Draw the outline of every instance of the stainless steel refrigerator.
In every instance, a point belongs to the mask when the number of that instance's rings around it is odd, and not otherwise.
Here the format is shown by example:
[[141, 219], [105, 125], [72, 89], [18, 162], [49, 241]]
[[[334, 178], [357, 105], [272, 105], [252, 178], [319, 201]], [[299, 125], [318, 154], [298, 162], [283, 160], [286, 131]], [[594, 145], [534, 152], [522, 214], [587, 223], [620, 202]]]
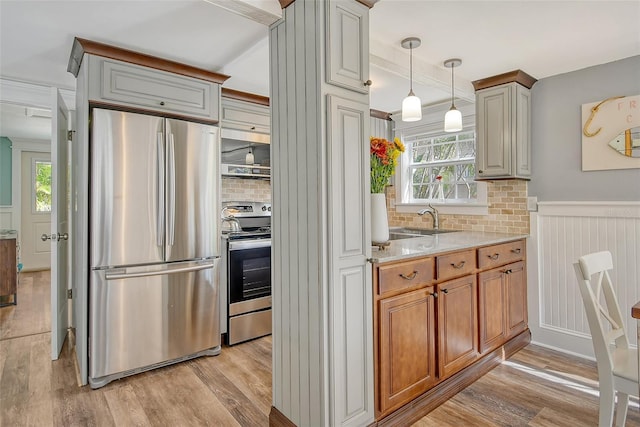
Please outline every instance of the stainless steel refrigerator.
[[218, 354], [220, 350], [220, 335], [218, 302], [219, 224], [219, 128], [212, 126], [154, 116], [96, 108], [92, 110], [90, 144], [90, 194], [89, 243], [91, 272], [89, 295], [89, 382], [92, 388], [98, 388], [115, 379], [197, 356]]

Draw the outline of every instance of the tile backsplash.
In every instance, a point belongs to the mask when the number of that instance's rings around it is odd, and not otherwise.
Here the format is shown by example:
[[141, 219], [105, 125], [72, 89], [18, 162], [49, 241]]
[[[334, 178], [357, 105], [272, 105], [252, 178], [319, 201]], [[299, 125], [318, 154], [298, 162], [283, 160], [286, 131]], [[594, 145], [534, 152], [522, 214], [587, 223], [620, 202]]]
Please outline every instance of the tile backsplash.
[[[501, 180], [499, 181], [488, 181], [487, 195], [489, 207], [489, 215], [458, 215], [440, 214], [440, 228], [446, 229], [529, 234], [529, 213], [527, 209], [527, 181], [519, 180]], [[389, 225], [393, 227], [398, 226], [426, 228], [432, 228], [432, 219], [430, 215], [419, 216], [414, 213], [400, 213], [395, 210], [395, 190], [393, 186], [389, 186], [386, 190], [387, 205]]]
[[246, 201], [267, 202], [271, 202], [271, 186], [269, 180], [240, 178], [223, 176], [221, 185], [222, 189], [222, 202], [231, 201]]

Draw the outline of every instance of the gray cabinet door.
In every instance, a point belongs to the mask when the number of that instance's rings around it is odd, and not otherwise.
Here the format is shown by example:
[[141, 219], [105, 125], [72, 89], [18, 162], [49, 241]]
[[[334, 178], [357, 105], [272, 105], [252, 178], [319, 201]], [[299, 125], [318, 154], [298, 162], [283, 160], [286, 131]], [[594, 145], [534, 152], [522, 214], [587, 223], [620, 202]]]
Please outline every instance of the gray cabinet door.
[[327, 70], [326, 75], [327, 83], [339, 86], [362, 93], [369, 93], [369, 86], [365, 84], [369, 77], [369, 11], [367, 7], [361, 4], [353, 2], [328, 1], [327, 6], [328, 21], [326, 46], [327, 50]]
[[530, 142], [531, 134], [531, 107], [530, 90], [520, 85], [515, 85], [514, 103], [515, 111], [512, 113], [515, 118], [515, 157], [514, 161], [515, 169], [515, 175], [518, 177], [531, 177], [531, 146]]
[[511, 86], [499, 86], [478, 92], [476, 104], [477, 140], [477, 152], [476, 156], [477, 174], [479, 178], [500, 177], [508, 177], [511, 173], [511, 146], [512, 134], [510, 114], [511, 110]]
[[233, 99], [222, 98], [221, 123], [221, 127], [228, 129], [236, 129], [245, 131], [262, 133], [266, 134], [270, 134], [270, 112], [268, 106], [260, 105]]

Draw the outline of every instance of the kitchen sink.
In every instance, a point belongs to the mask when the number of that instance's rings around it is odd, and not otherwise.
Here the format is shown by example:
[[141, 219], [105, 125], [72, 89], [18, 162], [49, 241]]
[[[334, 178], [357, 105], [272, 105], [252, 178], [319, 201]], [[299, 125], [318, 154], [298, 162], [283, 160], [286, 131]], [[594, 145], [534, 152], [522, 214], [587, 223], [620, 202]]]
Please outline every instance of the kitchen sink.
[[411, 238], [433, 235], [454, 232], [457, 230], [428, 229], [410, 228], [402, 228], [394, 228], [389, 230], [389, 240], [397, 240]]

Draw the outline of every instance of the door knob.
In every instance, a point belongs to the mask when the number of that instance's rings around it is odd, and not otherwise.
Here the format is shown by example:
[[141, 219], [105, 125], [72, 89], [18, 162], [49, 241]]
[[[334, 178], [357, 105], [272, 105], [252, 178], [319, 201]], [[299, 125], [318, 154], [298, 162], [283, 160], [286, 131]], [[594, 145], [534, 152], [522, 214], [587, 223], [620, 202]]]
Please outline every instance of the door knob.
[[53, 241], [68, 240], [68, 233], [54, 233], [50, 235], [49, 235], [45, 233], [41, 235], [41, 240], [44, 241], [51, 240]]

